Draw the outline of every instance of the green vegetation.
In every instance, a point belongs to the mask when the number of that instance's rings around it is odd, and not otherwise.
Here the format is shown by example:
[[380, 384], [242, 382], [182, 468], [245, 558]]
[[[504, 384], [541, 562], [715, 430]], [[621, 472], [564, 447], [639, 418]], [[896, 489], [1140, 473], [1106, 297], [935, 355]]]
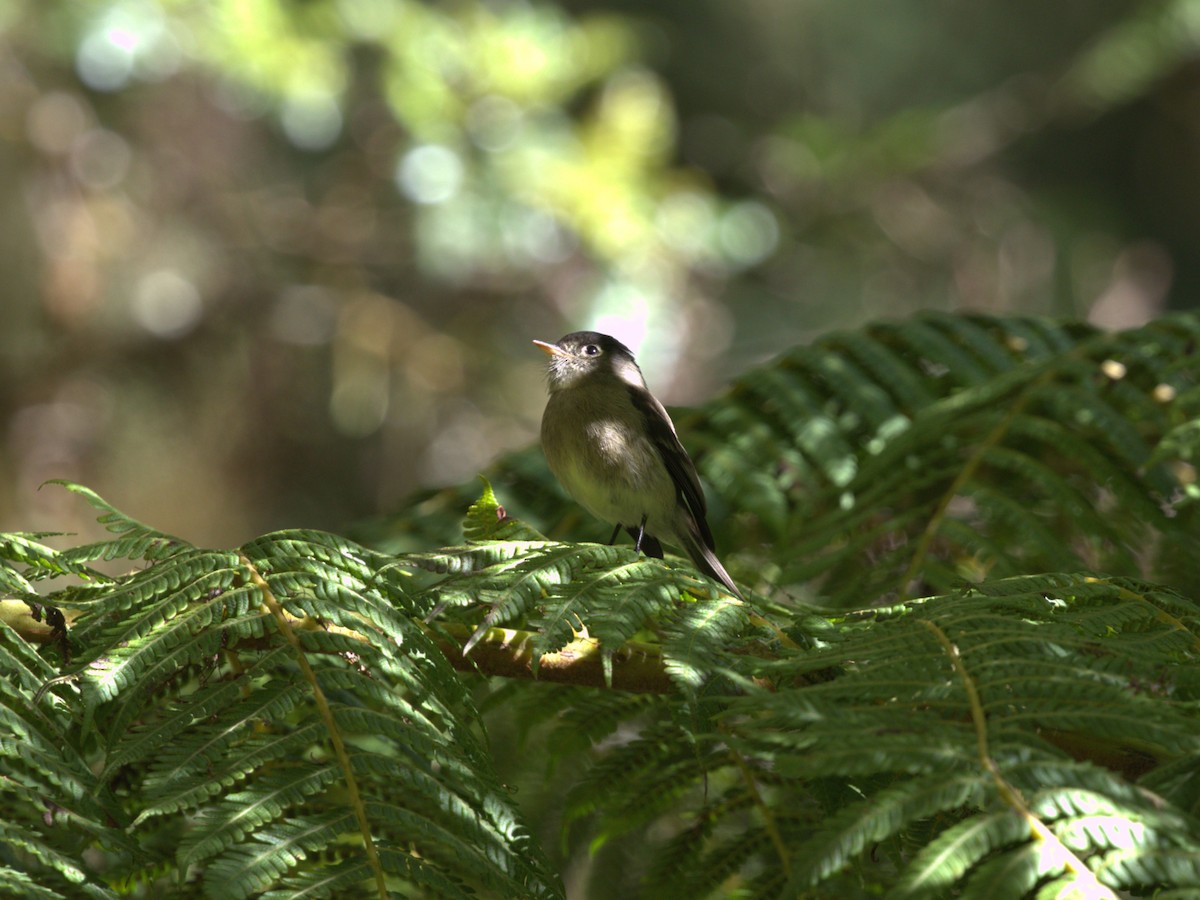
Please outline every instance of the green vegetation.
[[[1193, 897], [1200, 893], [1200, 734], [1198, 685], [1200, 384], [1200, 214], [1193, 0], [978, 0], [969, 4], [843, 0], [42, 0], [0, 4], [0, 650], [0, 894], [22, 897], [676, 897]], [[562, 497], [533, 442], [544, 398], [540, 356], [528, 344], [586, 327], [614, 332], [634, 348], [658, 397], [694, 405], [673, 415], [705, 481], [720, 555], [750, 599], [734, 603], [680, 560], [645, 560]]]
[[[745, 604], [723, 595], [681, 561], [640, 558], [630, 547], [548, 540], [514, 510], [551, 504], [546, 469], [530, 454], [501, 461], [471, 507], [455, 491], [429, 497], [374, 529], [374, 539], [426, 547], [392, 554], [328, 533], [296, 529], [267, 534], [232, 550], [204, 550], [126, 517], [85, 487], [65, 485], [97, 508], [108, 539], [54, 551], [37, 535], [7, 534], [0, 541], [8, 623], [0, 628], [3, 837], [0, 888], [30, 896], [565, 896], [616, 897], [1187, 896], [1200, 888], [1200, 604], [1195, 570], [1199, 318], [1187, 314], [1115, 335], [1033, 319], [937, 316], [834, 335], [751, 372], [686, 422], [722, 517], [725, 557], [756, 594]], [[454, 506], [467, 512], [457, 543], [431, 551]], [[135, 570], [113, 577], [96, 566], [107, 560], [134, 560]]]

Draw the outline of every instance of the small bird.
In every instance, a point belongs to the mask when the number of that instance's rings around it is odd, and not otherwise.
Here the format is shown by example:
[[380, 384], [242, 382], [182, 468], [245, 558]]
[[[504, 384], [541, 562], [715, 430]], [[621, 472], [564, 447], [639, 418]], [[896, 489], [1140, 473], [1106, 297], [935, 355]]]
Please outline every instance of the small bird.
[[594, 331], [570, 333], [554, 343], [532, 341], [550, 356], [548, 375], [550, 396], [541, 422], [541, 441], [550, 469], [569, 494], [592, 514], [615, 525], [610, 544], [623, 528], [634, 538], [636, 548], [650, 557], [663, 558], [660, 540], [684, 550], [700, 571], [723, 584], [735, 597], [742, 595], [714, 552], [714, 541], [706, 519], [706, 503], [697, 473], [664, 407], [650, 392], [631, 351], [614, 337]]

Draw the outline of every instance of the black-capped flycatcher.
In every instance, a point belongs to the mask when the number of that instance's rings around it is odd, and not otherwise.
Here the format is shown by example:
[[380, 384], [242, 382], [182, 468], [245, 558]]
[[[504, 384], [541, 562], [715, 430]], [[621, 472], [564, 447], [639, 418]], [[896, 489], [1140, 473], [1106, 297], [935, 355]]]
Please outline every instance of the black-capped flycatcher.
[[550, 469], [571, 496], [596, 517], [616, 525], [613, 541], [622, 527], [634, 538], [637, 548], [651, 557], [663, 557], [660, 539], [686, 552], [700, 571], [720, 582], [735, 596], [742, 596], [714, 552], [714, 541], [706, 520], [706, 502], [694, 465], [679, 440], [674, 425], [662, 404], [651, 394], [631, 351], [614, 337], [596, 332], [575, 332], [553, 343], [532, 342], [550, 356], [548, 375], [550, 396], [541, 422], [541, 441]]

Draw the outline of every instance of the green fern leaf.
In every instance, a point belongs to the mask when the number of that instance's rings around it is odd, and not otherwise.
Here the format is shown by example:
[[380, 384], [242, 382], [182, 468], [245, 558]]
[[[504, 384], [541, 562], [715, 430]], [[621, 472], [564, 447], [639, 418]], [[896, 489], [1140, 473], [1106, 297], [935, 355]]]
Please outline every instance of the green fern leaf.
[[973, 868], [998, 851], [1026, 842], [1030, 835], [1030, 825], [1010, 809], [999, 812], [973, 816], [943, 831], [936, 839], [925, 845], [904, 870], [893, 891], [895, 897], [943, 897]]
[[844, 810], [828, 822], [821, 835], [801, 845], [798, 849], [789, 891], [793, 893], [800, 888], [817, 884], [825, 877], [838, 871], [871, 844], [889, 838], [913, 820], [955, 810], [966, 805], [979, 806], [983, 801], [984, 793], [981, 778], [973, 775], [931, 779], [922, 779], [899, 784], [876, 793], [870, 801], [856, 804]]
[[62, 553], [63, 557], [72, 562], [79, 563], [96, 559], [112, 560], [118, 558], [157, 560], [165, 559], [190, 546], [186, 541], [163, 533], [141, 523], [118, 510], [89, 488], [73, 482], [55, 479], [45, 483], [58, 485], [73, 493], [82, 497], [102, 514], [96, 520], [110, 532], [119, 536], [118, 540], [84, 545]]
[[984, 862], [971, 873], [961, 896], [972, 900], [1023, 900], [1043, 880], [1062, 871], [1061, 861], [1050, 858], [1035, 844], [1026, 843], [996, 855]]

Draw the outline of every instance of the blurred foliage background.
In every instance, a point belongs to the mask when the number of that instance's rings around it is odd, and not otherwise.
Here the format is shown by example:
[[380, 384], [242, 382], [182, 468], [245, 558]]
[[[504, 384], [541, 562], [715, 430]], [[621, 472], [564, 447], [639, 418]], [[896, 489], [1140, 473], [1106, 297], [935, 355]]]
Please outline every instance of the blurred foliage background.
[[366, 0], [9, 0], [0, 3], [0, 255], [0, 529], [89, 530], [88, 513], [62, 492], [36, 489], [48, 477], [82, 481], [134, 516], [200, 544], [231, 546], [277, 526], [340, 527], [401, 505], [416, 487], [465, 481], [501, 452], [533, 442], [544, 401], [543, 358], [528, 343], [585, 327], [614, 332], [636, 350], [654, 390], [670, 404], [698, 402], [746, 366], [828, 330], [925, 308], [1033, 312], [1128, 327], [1200, 297], [1200, 1], [1111, 0], [866, 3], [861, 0], [565, 0], [554, 2]]

